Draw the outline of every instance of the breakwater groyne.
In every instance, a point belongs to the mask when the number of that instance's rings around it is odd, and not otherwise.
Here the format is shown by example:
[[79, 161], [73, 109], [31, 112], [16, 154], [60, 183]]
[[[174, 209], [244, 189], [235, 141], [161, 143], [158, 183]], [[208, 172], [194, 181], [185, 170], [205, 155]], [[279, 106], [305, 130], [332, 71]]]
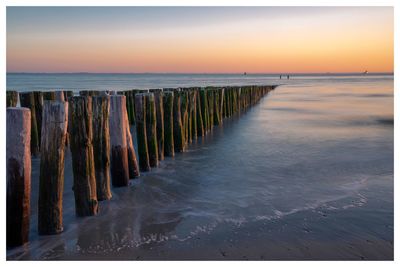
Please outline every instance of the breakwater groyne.
[[[99, 213], [99, 201], [106, 201], [112, 198], [111, 187], [129, 186], [129, 180], [139, 177], [141, 173], [156, 168], [165, 157], [173, 157], [177, 153], [185, 152], [189, 144], [212, 132], [213, 127], [222, 126], [225, 119], [239, 115], [256, 104], [264, 96], [277, 86], [245, 86], [192, 88], [172, 88], [110, 92], [104, 91], [80, 91], [79, 95], [71, 91], [42, 91], [25, 92], [7, 91], [7, 131], [6, 135], [7, 197], [7, 247], [15, 247], [28, 242], [30, 214], [31, 157], [40, 157], [39, 193], [38, 208], [38, 233], [42, 235], [57, 234], [63, 231], [64, 158], [66, 148], [71, 150], [73, 174], [73, 188], [75, 200], [75, 212], [77, 216], [91, 216]], [[137, 145], [134, 146], [133, 135], [136, 135]]]

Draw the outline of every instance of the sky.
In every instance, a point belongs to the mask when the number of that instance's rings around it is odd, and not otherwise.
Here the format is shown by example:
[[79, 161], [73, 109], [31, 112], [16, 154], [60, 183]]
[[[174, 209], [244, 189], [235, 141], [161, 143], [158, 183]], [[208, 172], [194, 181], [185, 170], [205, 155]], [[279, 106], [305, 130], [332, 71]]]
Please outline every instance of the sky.
[[7, 7], [7, 72], [86, 72], [109, 73], [142, 73], [146, 72], [167, 73], [298, 73], [351, 72], [393, 72], [394, 56], [394, 20], [392, 7]]

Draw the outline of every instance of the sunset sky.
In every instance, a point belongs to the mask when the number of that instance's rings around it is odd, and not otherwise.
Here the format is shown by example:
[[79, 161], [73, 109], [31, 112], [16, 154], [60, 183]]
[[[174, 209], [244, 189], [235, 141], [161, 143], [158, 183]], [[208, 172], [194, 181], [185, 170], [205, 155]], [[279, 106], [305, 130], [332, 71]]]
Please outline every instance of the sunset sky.
[[126, 73], [159, 72], [199, 73], [240, 73], [245, 71], [251, 73], [361, 72], [365, 70], [372, 72], [393, 72], [393, 7], [326, 7], [322, 8], [310, 7], [53, 7], [7, 7], [7, 72], [91, 72]]

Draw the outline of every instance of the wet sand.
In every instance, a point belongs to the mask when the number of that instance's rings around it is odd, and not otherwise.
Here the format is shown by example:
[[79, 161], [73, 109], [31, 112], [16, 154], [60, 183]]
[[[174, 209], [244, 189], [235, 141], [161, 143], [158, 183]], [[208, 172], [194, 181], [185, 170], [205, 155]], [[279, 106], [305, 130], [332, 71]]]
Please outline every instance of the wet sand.
[[[350, 227], [360, 231], [359, 226], [350, 224], [343, 226], [337, 226], [338, 221], [353, 219], [357, 214], [350, 210], [342, 214], [334, 212], [307, 211], [288, 216], [285, 221], [273, 220], [266, 222], [257, 222], [242, 226], [235, 226], [230, 224], [220, 225], [214, 229], [212, 233], [205, 232], [183, 242], [174, 240], [156, 245], [152, 244], [143, 245], [138, 248], [123, 248], [118, 251], [108, 251], [100, 254], [96, 249], [96, 244], [92, 244], [88, 238], [83, 238], [79, 245], [83, 249], [77, 254], [60, 256], [52, 259], [101, 260], [113, 259], [118, 260], [393, 260], [393, 243], [389, 234], [386, 238], [377, 238], [369, 233], [360, 232], [356, 235], [339, 238], [344, 229]], [[390, 225], [381, 224], [377, 226], [382, 233], [392, 230]], [[149, 232], [157, 232], [157, 226], [153, 227]], [[327, 236], [323, 241], [320, 236]]]

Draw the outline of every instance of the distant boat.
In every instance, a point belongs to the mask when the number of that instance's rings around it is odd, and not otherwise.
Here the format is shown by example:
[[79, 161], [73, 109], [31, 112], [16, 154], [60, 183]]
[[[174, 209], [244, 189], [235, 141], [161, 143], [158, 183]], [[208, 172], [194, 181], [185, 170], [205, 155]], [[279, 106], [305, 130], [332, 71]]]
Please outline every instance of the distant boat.
[[244, 72], [244, 75], [247, 75], [247, 72]]
[[363, 73], [364, 75], [368, 74], [368, 71], [366, 69]]

